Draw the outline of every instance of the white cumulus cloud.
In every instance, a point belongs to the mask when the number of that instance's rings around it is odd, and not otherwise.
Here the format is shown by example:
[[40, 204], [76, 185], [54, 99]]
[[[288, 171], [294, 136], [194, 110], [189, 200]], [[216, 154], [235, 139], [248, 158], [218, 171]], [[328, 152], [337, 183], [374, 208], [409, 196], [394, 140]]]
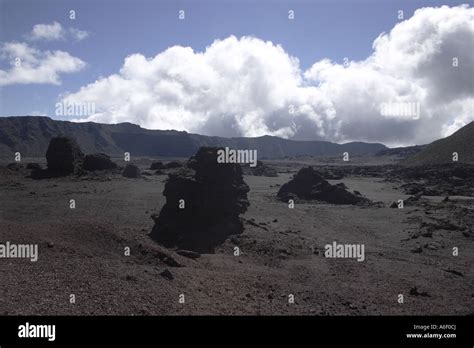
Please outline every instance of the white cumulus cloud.
[[[133, 122], [147, 128], [184, 130], [202, 134], [229, 136], [258, 136], [267, 134], [296, 139], [321, 139], [340, 142], [360, 140], [383, 142], [389, 145], [424, 143], [449, 134], [474, 119], [473, 51], [474, 45], [474, 10], [466, 5], [454, 7], [424, 8], [417, 10], [412, 18], [399, 23], [388, 33], [383, 33], [373, 41], [373, 53], [363, 61], [352, 61], [345, 65], [325, 59], [317, 62], [305, 71], [301, 70], [298, 59], [289, 55], [281, 46], [252, 37], [237, 38], [233, 36], [215, 41], [202, 52], [196, 52], [188, 47], [174, 46], [150, 58], [137, 54], [126, 57], [122, 68], [116, 73], [84, 86], [74, 93], [62, 96], [62, 101], [70, 103], [95, 103], [97, 114], [76, 121], [92, 121], [108, 123]], [[382, 114], [381, 109], [384, 104], [419, 104], [419, 114], [415, 117]]]
[[80, 30], [76, 28], [70, 28], [69, 31], [70, 36], [76, 41], [80, 41], [86, 39], [89, 35], [90, 34], [86, 31]]
[[47, 41], [63, 39], [65, 35], [65, 31], [60, 23], [56, 22], [49, 24], [35, 24], [29, 36], [30, 40], [47, 40]]
[[87, 38], [89, 34], [87, 31], [80, 30], [76, 28], [70, 28], [66, 29], [58, 22], [55, 21], [50, 24], [37, 24], [33, 26], [32, 32], [25, 36], [31, 41], [50, 41], [65, 40], [71, 38], [76, 41], [80, 41]]
[[43, 51], [32, 47], [25, 43], [19, 42], [10, 42], [0, 45], [0, 60], [4, 60], [9, 62], [11, 66], [9, 70], [0, 70], [0, 86], [19, 84], [53, 84], [57, 85], [61, 84], [60, 74], [71, 73], [77, 72], [85, 66], [85, 62], [78, 58], [73, 56], [66, 52], [58, 50], [54, 51]]

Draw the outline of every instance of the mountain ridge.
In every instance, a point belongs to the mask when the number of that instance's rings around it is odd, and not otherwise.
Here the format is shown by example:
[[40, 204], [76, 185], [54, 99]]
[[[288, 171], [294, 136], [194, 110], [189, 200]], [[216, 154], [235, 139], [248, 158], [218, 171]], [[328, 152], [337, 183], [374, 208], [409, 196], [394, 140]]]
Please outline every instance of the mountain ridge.
[[0, 118], [0, 157], [11, 157], [17, 150], [25, 157], [42, 157], [46, 152], [50, 139], [55, 136], [62, 135], [70, 136], [75, 138], [85, 153], [103, 152], [113, 156], [122, 156], [125, 151], [137, 156], [178, 157], [188, 157], [192, 155], [202, 146], [218, 146], [239, 149], [256, 149], [261, 159], [273, 159], [302, 156], [336, 156], [348, 151], [350, 155], [374, 154], [379, 151], [387, 149], [385, 145], [378, 143], [352, 142], [340, 144], [324, 141], [304, 141], [290, 140], [272, 136], [265, 136], [250, 138], [242, 137], [226, 138], [214, 136], [208, 136], [173, 130], [150, 130], [131, 123], [105, 124], [91, 122], [77, 123], [68, 121], [54, 120], [46, 116], [9, 116]]

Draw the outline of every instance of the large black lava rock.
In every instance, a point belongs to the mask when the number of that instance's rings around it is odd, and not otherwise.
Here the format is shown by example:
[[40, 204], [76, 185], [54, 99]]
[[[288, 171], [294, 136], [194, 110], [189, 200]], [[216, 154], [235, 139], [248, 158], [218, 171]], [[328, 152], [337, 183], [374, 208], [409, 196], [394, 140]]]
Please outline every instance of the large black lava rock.
[[124, 169], [122, 173], [122, 176], [129, 178], [139, 178], [141, 175], [140, 169], [135, 165], [131, 164], [127, 164]]
[[86, 170], [92, 171], [99, 170], [104, 170], [113, 169], [117, 168], [117, 164], [112, 161], [108, 155], [101, 153], [95, 153], [97, 154], [92, 154], [86, 155], [84, 159], [83, 168]]
[[48, 171], [67, 174], [79, 172], [82, 167], [84, 155], [76, 141], [72, 138], [62, 136], [51, 138], [51, 140], [46, 155]]
[[334, 204], [344, 204], [361, 205], [370, 203], [370, 200], [347, 191], [342, 185], [332, 185], [311, 167], [304, 167], [294, 177], [294, 178], [281, 187], [277, 195], [280, 200], [287, 201], [296, 197], [303, 200], [315, 200], [322, 201]]
[[247, 197], [249, 188], [243, 180], [241, 167], [237, 164], [217, 163], [217, 148], [201, 147], [195, 156], [189, 160], [184, 168], [170, 174], [163, 193], [166, 198], [166, 203], [159, 215], [153, 217], [155, 224], [151, 233], [153, 239], [166, 247], [176, 247], [203, 253], [214, 252], [214, 247], [224, 242], [229, 235], [242, 233], [243, 227], [238, 214], [245, 212], [249, 204]]

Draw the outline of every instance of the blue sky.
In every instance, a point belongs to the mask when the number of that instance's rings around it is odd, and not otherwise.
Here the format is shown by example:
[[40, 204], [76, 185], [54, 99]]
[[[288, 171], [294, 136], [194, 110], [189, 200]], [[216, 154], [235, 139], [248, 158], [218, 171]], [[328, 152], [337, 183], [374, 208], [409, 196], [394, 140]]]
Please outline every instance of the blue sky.
[[[137, 52], [150, 59], [174, 45], [189, 46], [196, 51], [203, 51], [217, 39], [225, 39], [232, 34], [238, 38], [251, 35], [274, 44], [280, 44], [288, 55], [299, 59], [299, 68], [303, 71], [310, 69], [313, 64], [325, 58], [341, 65], [344, 57], [361, 62], [373, 53], [372, 42], [383, 32], [389, 32], [398, 22], [397, 11], [402, 9], [407, 20], [417, 8], [430, 6], [435, 7], [443, 5], [447, 1], [386, 0], [254, 1], [243, 0], [235, 1], [192, 1], [122, 0], [116, 1], [94, 0], [0, 0], [0, 42], [27, 42], [30, 46], [40, 50], [61, 50], [85, 62], [85, 67], [78, 72], [59, 74], [60, 84], [43, 83], [11, 84], [0, 87], [0, 116], [25, 115], [34, 113], [47, 114], [54, 118], [55, 104], [64, 93], [75, 93], [81, 87], [119, 71], [126, 57]], [[28, 35], [35, 24], [47, 24], [59, 21], [64, 29], [71, 28], [87, 31], [88, 37], [80, 41], [68, 39], [53, 41], [28, 41]], [[0, 63], [0, 69], [7, 70], [12, 62], [4, 58]], [[68, 12], [72, 9], [76, 11], [76, 20], [70, 20]], [[178, 10], [185, 10], [185, 20], [178, 20]], [[295, 10], [295, 20], [288, 20], [288, 10]], [[449, 1], [450, 6], [470, 2], [466, 1]]]

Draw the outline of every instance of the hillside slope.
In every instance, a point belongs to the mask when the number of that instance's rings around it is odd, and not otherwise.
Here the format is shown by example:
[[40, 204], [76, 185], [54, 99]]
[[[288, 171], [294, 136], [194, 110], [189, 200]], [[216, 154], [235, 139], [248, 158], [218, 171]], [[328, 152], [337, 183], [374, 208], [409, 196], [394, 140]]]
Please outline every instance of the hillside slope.
[[402, 164], [412, 166], [416, 165], [437, 164], [448, 163], [452, 162], [453, 152], [458, 152], [458, 161], [464, 163], [474, 163], [474, 123], [473, 121], [448, 137], [435, 141], [423, 148], [423, 150], [403, 161]]

